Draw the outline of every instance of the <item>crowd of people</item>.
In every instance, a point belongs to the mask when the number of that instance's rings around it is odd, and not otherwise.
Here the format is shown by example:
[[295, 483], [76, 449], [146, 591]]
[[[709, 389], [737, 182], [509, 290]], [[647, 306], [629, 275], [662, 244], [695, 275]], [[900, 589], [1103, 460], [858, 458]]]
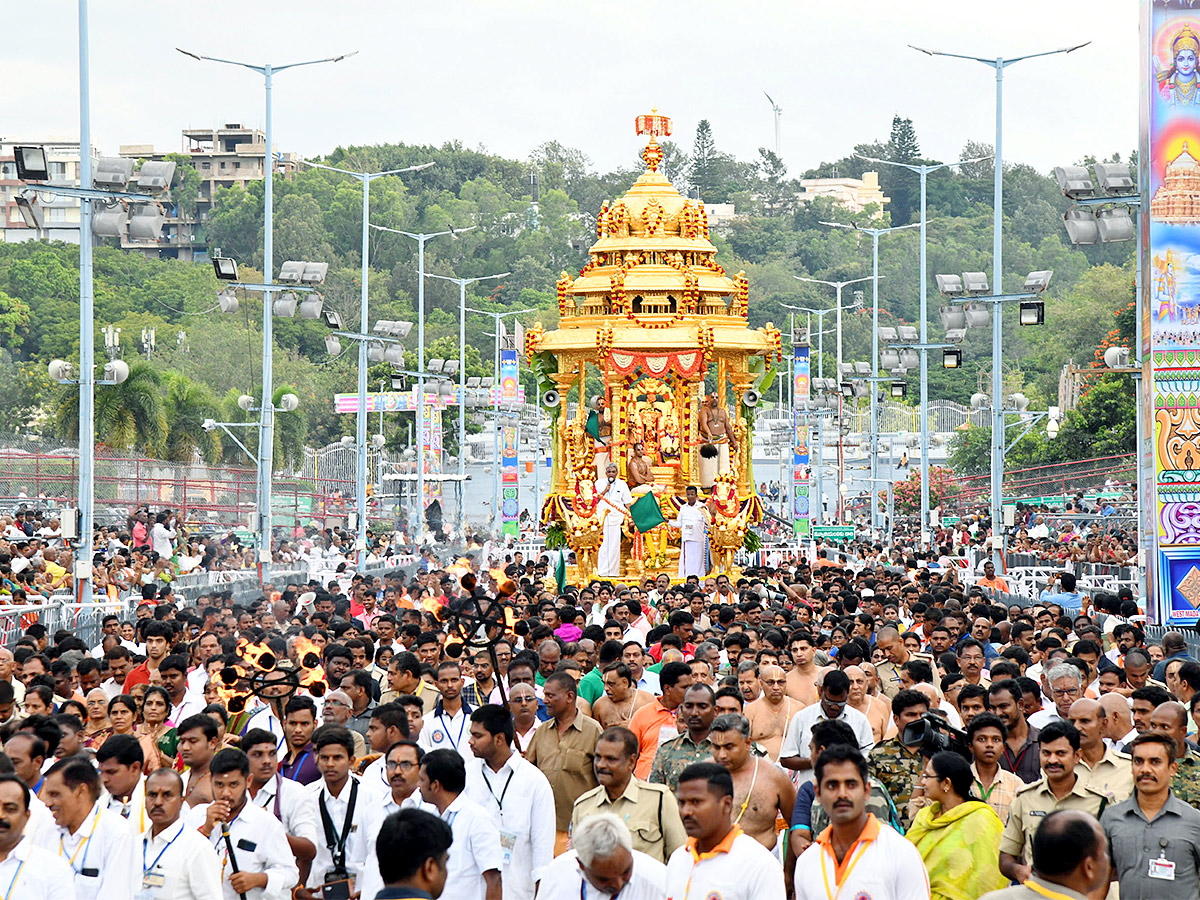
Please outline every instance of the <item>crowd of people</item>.
[[269, 587], [251, 604], [213, 593], [186, 603], [162, 591], [139, 604], [131, 622], [110, 616], [96, 645], [33, 624], [0, 658], [0, 894], [6, 900], [447, 898], [451, 900], [717, 900], [1096, 898], [1200, 897], [1200, 669], [1182, 632], [1149, 641], [1132, 592], [1080, 594], [1068, 571], [1034, 602], [996, 605], [986, 589], [1004, 577], [989, 565], [974, 583], [934, 553], [864, 550], [679, 582], [662, 577], [559, 589], [550, 562], [490, 548], [376, 577], [346, 570], [330, 581]]

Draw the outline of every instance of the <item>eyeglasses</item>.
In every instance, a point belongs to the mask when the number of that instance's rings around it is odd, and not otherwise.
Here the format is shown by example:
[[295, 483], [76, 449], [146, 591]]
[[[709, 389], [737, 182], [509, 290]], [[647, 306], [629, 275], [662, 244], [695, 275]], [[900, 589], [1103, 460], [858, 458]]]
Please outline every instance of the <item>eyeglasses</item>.
[[402, 771], [409, 771], [415, 768], [417, 768], [418, 764], [410, 761], [403, 761], [399, 762], [391, 761], [386, 761], [386, 767], [388, 770], [399, 769]]
[[1080, 689], [1077, 687], [1074, 688], [1056, 689], [1052, 690], [1053, 695], [1057, 697], [1065, 697], [1078, 695]]
[[350, 705], [342, 701], [338, 700], [328, 700], [325, 702], [325, 706], [338, 706], [342, 707], [349, 708]]

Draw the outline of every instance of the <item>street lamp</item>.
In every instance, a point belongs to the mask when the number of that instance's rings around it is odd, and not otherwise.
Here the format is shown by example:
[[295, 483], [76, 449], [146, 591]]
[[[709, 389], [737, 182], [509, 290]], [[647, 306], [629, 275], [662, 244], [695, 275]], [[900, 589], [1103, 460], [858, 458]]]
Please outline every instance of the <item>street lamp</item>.
[[426, 241], [439, 236], [451, 235], [457, 238], [459, 234], [473, 230], [478, 227], [474, 225], [457, 229], [452, 227], [448, 230], [434, 233], [414, 233], [378, 225], [370, 224], [371, 228], [404, 236], [416, 241], [418, 246], [418, 389], [417, 416], [418, 473], [418, 511], [415, 536], [420, 539], [424, 531], [425, 490], [424, 477], [425, 467], [424, 450], [425, 444], [423, 436], [425, 427], [424, 378], [425, 365], [424, 326], [425, 322], [424, 301], [424, 249]]
[[[366, 341], [359, 341], [357, 375], [356, 441], [357, 445], [356, 475], [357, 549], [360, 563], [366, 559], [367, 519], [366, 489], [367, 475], [367, 449], [366, 440], [367, 420], [366, 403], [368, 358]], [[360, 305], [359, 330], [364, 333], [367, 329], [368, 313], [370, 189], [372, 182], [378, 178], [422, 170], [434, 166], [434, 162], [374, 173], [367, 173], [343, 169], [301, 159], [304, 165], [349, 176], [359, 181], [362, 189], [362, 203]], [[340, 353], [340, 349], [331, 352], [335, 355]], [[340, 319], [335, 327], [341, 328]], [[306, 315], [302, 306], [301, 315]]]
[[[839, 368], [842, 362], [842, 290], [849, 285], [871, 280], [876, 276], [869, 276], [843, 281], [832, 281], [792, 275], [794, 279], [805, 282], [827, 285], [835, 288], [836, 294], [836, 300], [834, 310], [836, 311], [837, 361]], [[862, 306], [857, 300], [855, 306]]]
[[271, 283], [274, 271], [273, 254], [273, 187], [274, 165], [272, 100], [273, 75], [286, 69], [325, 63], [335, 63], [354, 55], [356, 51], [334, 57], [278, 65], [266, 64], [260, 65], [202, 55], [176, 48], [181, 53], [199, 61], [208, 61], [247, 68], [263, 76], [265, 99], [264, 169], [264, 284], [259, 287], [266, 295], [263, 305], [262, 398], [260, 406], [260, 431], [257, 461], [258, 473], [257, 479], [259, 550], [258, 558], [260, 565], [271, 561], [271, 505], [274, 431], [273, 384], [273, 331], [272, 294], [279, 289]]
[[[465, 371], [466, 357], [465, 353], [466, 339], [465, 331], [466, 303], [466, 287], [473, 283], [504, 278], [510, 276], [510, 271], [501, 274], [468, 278], [461, 278], [429, 273], [429, 277], [447, 281], [457, 284], [460, 290], [460, 338], [458, 368], [459, 372], [459, 441], [458, 468], [460, 499], [458, 506], [458, 529], [460, 536], [465, 535], [465, 514], [464, 505], [461, 501], [465, 476], [465, 400], [466, 376]], [[537, 433], [539, 455], [540, 453], [540, 429]]]

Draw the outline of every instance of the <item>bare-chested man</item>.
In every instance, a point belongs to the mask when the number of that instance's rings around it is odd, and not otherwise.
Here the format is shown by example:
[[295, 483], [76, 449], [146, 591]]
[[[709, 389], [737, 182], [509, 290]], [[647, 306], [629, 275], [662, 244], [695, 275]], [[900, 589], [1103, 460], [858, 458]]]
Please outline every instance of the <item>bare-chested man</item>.
[[818, 673], [818, 669], [814, 662], [815, 650], [811, 636], [803, 633], [797, 633], [792, 636], [789, 647], [793, 662], [793, 667], [787, 674], [786, 694], [806, 706], [811, 705], [817, 701], [816, 685]]
[[700, 435], [709, 442], [716, 443], [727, 440], [731, 454], [736, 452], [736, 441], [734, 428], [727, 412], [719, 406], [718, 394], [713, 392], [708, 395], [707, 404], [700, 409], [699, 426]]
[[627, 482], [632, 490], [644, 485], [653, 486], [654, 480], [650, 459], [646, 456], [643, 442], [636, 442], [633, 447], [627, 463]]
[[770, 759], [775, 762], [778, 758], [782, 742], [793, 712], [802, 708], [798, 702], [786, 695], [786, 677], [783, 668], [773, 665], [763, 665], [760, 671], [761, 697], [746, 705], [745, 713], [750, 722], [751, 740], [760, 744], [767, 750]]
[[862, 667], [849, 665], [844, 671], [850, 681], [848, 704], [867, 716], [877, 744], [882, 740], [891, 716], [890, 705], [886, 701], [868, 693], [868, 678]]
[[731, 773], [734, 787], [734, 797], [731, 815], [732, 823], [770, 849], [775, 849], [777, 838], [775, 826], [777, 816], [782, 815], [785, 822], [790, 822], [795, 798], [795, 789], [789, 777], [772, 762], [752, 755], [749, 722], [743, 715], [727, 714], [718, 717], [713, 723], [709, 736], [713, 760]]
[[604, 695], [598, 698], [593, 705], [591, 714], [605, 729], [616, 726], [627, 726], [634, 711], [655, 700], [652, 694], [636, 689], [632, 672], [629, 666], [621, 661], [607, 666], [603, 673]]

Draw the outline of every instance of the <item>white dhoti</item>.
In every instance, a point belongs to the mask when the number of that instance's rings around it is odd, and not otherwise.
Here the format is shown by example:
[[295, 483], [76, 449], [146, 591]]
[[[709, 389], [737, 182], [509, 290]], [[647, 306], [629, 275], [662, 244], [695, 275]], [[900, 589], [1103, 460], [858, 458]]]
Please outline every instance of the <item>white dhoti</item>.
[[678, 577], [683, 578], [693, 575], [702, 578], [706, 575], [705, 566], [705, 541], [682, 541], [680, 547], [680, 553], [678, 571]]
[[727, 440], [709, 442], [718, 449], [719, 455], [711, 458], [699, 457], [699, 474], [701, 486], [706, 489], [711, 488], [715, 482], [716, 474], [730, 471], [730, 459], [729, 444]]
[[685, 504], [679, 508], [678, 518], [672, 523], [680, 528], [681, 537], [678, 576], [682, 578], [693, 575], [703, 578], [706, 573], [705, 557], [706, 533], [706, 523], [705, 508], [699, 504], [691, 505]]
[[632, 496], [626, 483], [618, 478], [612, 486], [602, 485], [602, 490], [607, 489], [600, 501], [598, 511], [602, 517], [603, 538], [597, 554], [597, 572], [599, 576], [614, 577], [620, 575], [621, 527], [628, 507], [632, 502]]
[[602, 444], [595, 443], [595, 463], [597, 476], [596, 481], [600, 483], [606, 480], [606, 468], [611, 458], [608, 447]]

